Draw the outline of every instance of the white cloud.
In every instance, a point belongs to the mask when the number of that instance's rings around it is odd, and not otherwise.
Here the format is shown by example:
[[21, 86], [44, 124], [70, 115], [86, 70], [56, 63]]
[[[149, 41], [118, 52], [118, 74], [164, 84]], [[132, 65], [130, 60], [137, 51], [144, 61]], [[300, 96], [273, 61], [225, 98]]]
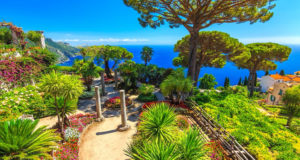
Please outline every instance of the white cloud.
[[239, 40], [244, 43], [248, 43], [263, 42], [272, 42], [282, 44], [300, 44], [300, 35], [299, 37], [295, 36], [289, 36], [285, 37], [265, 37], [249, 38], [240, 38]]

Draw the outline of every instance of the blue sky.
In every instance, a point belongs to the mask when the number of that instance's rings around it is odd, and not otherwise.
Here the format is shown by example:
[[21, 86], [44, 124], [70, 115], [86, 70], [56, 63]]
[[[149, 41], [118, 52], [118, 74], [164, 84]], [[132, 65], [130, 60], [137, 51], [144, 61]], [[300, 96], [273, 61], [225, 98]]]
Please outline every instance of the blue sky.
[[[124, 5], [122, 0], [2, 0], [0, 8], [0, 21], [4, 20], [8, 22], [13, 22], [15, 25], [23, 27], [24, 31], [33, 30], [44, 30], [46, 36], [58, 41], [63, 41], [71, 43], [73, 45], [85, 45], [102, 44], [121, 45], [128, 44], [173, 44], [188, 33], [183, 27], [172, 29], [165, 25], [156, 29], [146, 28], [141, 27], [137, 21], [138, 13], [132, 9]], [[300, 44], [300, 8], [300, 0], [277, 0], [277, 6], [274, 10], [274, 17], [269, 21], [265, 23], [258, 23], [251, 25], [249, 23], [237, 24], [231, 24], [213, 25], [205, 30], [217, 30], [226, 32], [245, 43], [258, 42], [275, 42], [283, 44]]]

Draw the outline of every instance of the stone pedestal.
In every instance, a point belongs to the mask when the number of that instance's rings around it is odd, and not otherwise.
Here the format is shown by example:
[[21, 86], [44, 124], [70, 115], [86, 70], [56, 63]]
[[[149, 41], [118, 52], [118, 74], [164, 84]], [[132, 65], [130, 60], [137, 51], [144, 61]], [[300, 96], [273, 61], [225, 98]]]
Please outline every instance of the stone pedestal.
[[102, 114], [101, 102], [99, 90], [99, 86], [95, 86], [96, 100], [96, 107], [97, 117], [96, 121], [97, 121], [99, 122], [104, 120], [104, 118]]
[[126, 105], [125, 96], [125, 92], [124, 90], [120, 90], [120, 97], [121, 113], [121, 124], [122, 125], [118, 126], [118, 131], [126, 131], [126, 130], [130, 129], [130, 125], [127, 124], [127, 120]]

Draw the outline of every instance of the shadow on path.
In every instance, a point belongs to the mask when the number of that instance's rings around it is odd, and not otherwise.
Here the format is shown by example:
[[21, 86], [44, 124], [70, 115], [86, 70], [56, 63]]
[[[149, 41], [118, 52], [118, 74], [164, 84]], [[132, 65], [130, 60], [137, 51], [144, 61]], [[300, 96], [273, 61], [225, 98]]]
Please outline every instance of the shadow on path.
[[115, 129], [111, 130], [101, 132], [97, 132], [96, 135], [103, 135], [113, 133], [118, 131]]

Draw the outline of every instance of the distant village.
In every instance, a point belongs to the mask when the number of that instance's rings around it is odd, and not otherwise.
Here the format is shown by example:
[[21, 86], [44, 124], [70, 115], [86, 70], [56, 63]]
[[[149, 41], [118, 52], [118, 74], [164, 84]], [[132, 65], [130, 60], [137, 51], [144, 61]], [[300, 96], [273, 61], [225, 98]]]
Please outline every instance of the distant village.
[[263, 76], [260, 80], [260, 83], [261, 91], [266, 93], [267, 95], [265, 100], [267, 105], [278, 105], [282, 104], [282, 97], [287, 89], [292, 87], [292, 86], [300, 84], [300, 71], [298, 71], [293, 74], [282, 75], [277, 73], [272, 75], [267, 75]]

